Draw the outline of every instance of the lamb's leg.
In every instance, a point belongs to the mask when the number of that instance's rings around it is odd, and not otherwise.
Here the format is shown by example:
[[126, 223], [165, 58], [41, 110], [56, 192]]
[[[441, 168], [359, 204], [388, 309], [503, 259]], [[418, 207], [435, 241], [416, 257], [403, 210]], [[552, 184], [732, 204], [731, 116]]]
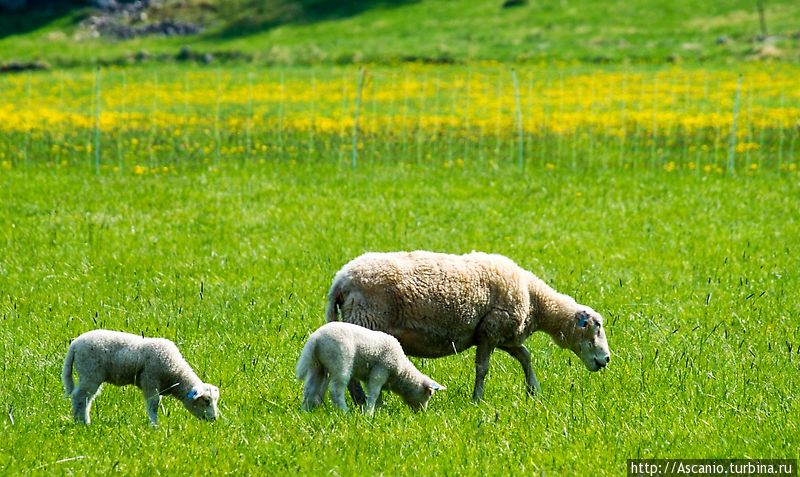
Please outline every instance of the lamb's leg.
[[383, 366], [376, 366], [371, 370], [367, 384], [367, 390], [366, 403], [364, 412], [371, 415], [373, 414], [377, 402], [380, 397], [382, 388], [388, 378], [388, 372]]
[[324, 396], [325, 388], [327, 386], [325, 374], [325, 371], [319, 368], [312, 366], [308, 371], [304, 386], [302, 406], [301, 406], [304, 411], [311, 411], [321, 403]]
[[475, 385], [472, 400], [476, 402], [482, 399], [484, 391], [484, 383], [489, 367], [489, 359], [494, 349], [494, 346], [485, 342], [479, 342], [477, 346], [475, 361], [476, 365], [476, 374]]
[[328, 389], [329, 383], [329, 376], [327, 372], [323, 372], [322, 377], [321, 383], [319, 385], [318, 393], [315, 399], [317, 405], [321, 404], [324, 400], [325, 394]]
[[541, 392], [540, 385], [532, 368], [530, 357], [530, 353], [524, 345], [519, 345], [521, 346], [509, 347], [502, 346], [499, 348], [506, 352], [518, 361], [522, 366], [525, 376], [527, 393], [530, 395], [534, 395]]
[[146, 401], [146, 405], [148, 416], [152, 426], [157, 426], [158, 416], [158, 410], [161, 400], [161, 396], [156, 392], [155, 397], [148, 397]]
[[72, 392], [72, 409], [75, 422], [85, 424], [90, 424], [90, 412], [91, 404], [97, 393], [102, 383], [98, 382], [94, 382], [81, 376], [78, 387]]
[[359, 381], [355, 379], [351, 379], [348, 385], [348, 390], [351, 397], [354, 403], [358, 406], [363, 406], [366, 401], [366, 397], [361, 385]]
[[349, 379], [349, 377], [341, 376], [330, 376], [330, 397], [335, 406], [345, 412], [348, 411], [344, 393]]
[[158, 414], [158, 409], [161, 402], [161, 396], [157, 387], [142, 382], [142, 390], [144, 394], [147, 413], [152, 426], [157, 426]]

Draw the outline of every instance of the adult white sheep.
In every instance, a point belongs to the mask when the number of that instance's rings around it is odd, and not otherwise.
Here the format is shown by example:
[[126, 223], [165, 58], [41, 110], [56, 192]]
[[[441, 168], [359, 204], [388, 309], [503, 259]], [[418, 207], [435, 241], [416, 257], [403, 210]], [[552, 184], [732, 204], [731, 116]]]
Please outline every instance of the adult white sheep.
[[[72, 398], [72, 409], [74, 420], [79, 423], [90, 424], [90, 405], [104, 382], [120, 386], [132, 384], [140, 388], [144, 394], [147, 412], [152, 425], [157, 425], [157, 412], [162, 395], [170, 395], [180, 400], [191, 413], [200, 419], [215, 420], [218, 414], [217, 404], [219, 396], [218, 387], [203, 383], [184, 359], [173, 342], [162, 338], [145, 338], [139, 335], [107, 330], [93, 330], [80, 335], [70, 344], [62, 370], [62, 379], [66, 394]], [[79, 376], [78, 387], [74, 387], [72, 372], [73, 365]]]
[[[476, 375], [473, 396], [474, 401], [482, 399], [491, 353], [497, 348], [506, 351], [520, 363], [524, 371], [528, 394], [539, 392], [540, 386], [531, 365], [529, 352], [523, 343], [535, 331], [544, 331], [560, 346], [571, 350], [580, 357], [590, 371], [597, 371], [608, 365], [610, 354], [600, 314], [550, 287], [532, 273], [521, 268], [504, 256], [475, 252], [461, 256], [416, 250], [416, 252], [366, 253], [346, 264], [336, 275], [329, 291], [326, 315], [327, 321], [341, 320], [388, 333], [397, 338], [406, 353], [413, 356], [433, 358], [454, 354], [476, 345]], [[357, 383], [351, 383], [350, 390], [356, 400], [361, 400]]]
[[310, 336], [296, 365], [296, 378], [305, 381], [302, 406], [308, 412], [321, 403], [329, 382], [331, 400], [340, 410], [347, 411], [344, 392], [350, 380], [355, 379], [367, 383], [367, 391], [365, 412], [372, 413], [383, 388], [396, 393], [414, 410], [425, 409], [433, 392], [446, 389], [418, 370], [405, 355], [399, 342], [388, 334], [347, 323], [335, 323], [324, 324]]

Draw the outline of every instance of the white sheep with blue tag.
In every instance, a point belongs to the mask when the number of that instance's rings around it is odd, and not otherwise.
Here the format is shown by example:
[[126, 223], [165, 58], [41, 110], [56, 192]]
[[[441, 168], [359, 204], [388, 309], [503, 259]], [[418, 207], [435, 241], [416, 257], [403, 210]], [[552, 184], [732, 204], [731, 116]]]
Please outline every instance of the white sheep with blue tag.
[[[90, 407], [104, 382], [119, 386], [134, 385], [140, 388], [144, 395], [148, 416], [152, 425], [157, 425], [157, 412], [163, 395], [170, 395], [179, 400], [197, 418], [214, 421], [218, 415], [219, 389], [215, 386], [203, 382], [191, 368], [172, 341], [161, 338], [147, 338], [134, 334], [105, 330], [93, 330], [80, 335], [70, 344], [62, 370], [62, 379], [67, 396], [71, 396], [73, 417], [76, 422], [86, 424], [90, 423]], [[76, 388], [73, 380], [73, 366], [79, 377], [78, 384]]]
[[[328, 294], [327, 322], [341, 321], [388, 333], [395, 337], [409, 356], [433, 358], [454, 354], [476, 346], [476, 372], [473, 401], [482, 399], [490, 355], [497, 348], [507, 352], [521, 364], [525, 375], [528, 393], [533, 394], [541, 389], [531, 365], [530, 354], [523, 343], [534, 331], [542, 331], [550, 335], [555, 343], [574, 352], [590, 371], [598, 371], [608, 365], [610, 354], [601, 315], [567, 295], [557, 292], [532, 273], [520, 267], [507, 257], [477, 252], [461, 255], [417, 251], [413, 252], [368, 253], [351, 260], [336, 274]], [[357, 383], [352, 382], [349, 387], [356, 402], [364, 399]]]
[[430, 398], [435, 392], [446, 389], [418, 370], [404, 353], [398, 341], [390, 335], [348, 323], [333, 322], [323, 325], [310, 335], [302, 351], [296, 366], [296, 378], [304, 381], [302, 408], [308, 412], [321, 403], [329, 384], [331, 399], [335, 406], [346, 412], [347, 408], [344, 392], [352, 378], [367, 384], [365, 412], [372, 414], [383, 389], [396, 393], [415, 411], [425, 409]]

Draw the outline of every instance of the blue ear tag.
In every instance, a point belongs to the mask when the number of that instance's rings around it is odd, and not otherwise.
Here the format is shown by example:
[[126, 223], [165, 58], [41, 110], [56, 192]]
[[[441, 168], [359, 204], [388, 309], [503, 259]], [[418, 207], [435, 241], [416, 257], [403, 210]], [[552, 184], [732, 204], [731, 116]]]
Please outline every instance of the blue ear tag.
[[579, 320], [578, 325], [578, 326], [584, 328], [582, 327], [586, 327], [588, 318], [584, 313]]
[[187, 395], [187, 398], [192, 399], [193, 399], [197, 396], [198, 392], [196, 389], [192, 389]]

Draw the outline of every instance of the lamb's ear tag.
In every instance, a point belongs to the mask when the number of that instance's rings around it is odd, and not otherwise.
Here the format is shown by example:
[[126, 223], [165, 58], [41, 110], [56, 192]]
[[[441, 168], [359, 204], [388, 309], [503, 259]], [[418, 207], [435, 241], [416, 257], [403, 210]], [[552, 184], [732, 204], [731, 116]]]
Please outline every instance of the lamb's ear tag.
[[198, 392], [196, 389], [192, 389], [187, 395], [187, 398], [192, 400], [196, 398], [198, 394]]
[[431, 384], [429, 387], [434, 391], [439, 391], [446, 390], [446, 387], [441, 385], [434, 381], [433, 380]]

